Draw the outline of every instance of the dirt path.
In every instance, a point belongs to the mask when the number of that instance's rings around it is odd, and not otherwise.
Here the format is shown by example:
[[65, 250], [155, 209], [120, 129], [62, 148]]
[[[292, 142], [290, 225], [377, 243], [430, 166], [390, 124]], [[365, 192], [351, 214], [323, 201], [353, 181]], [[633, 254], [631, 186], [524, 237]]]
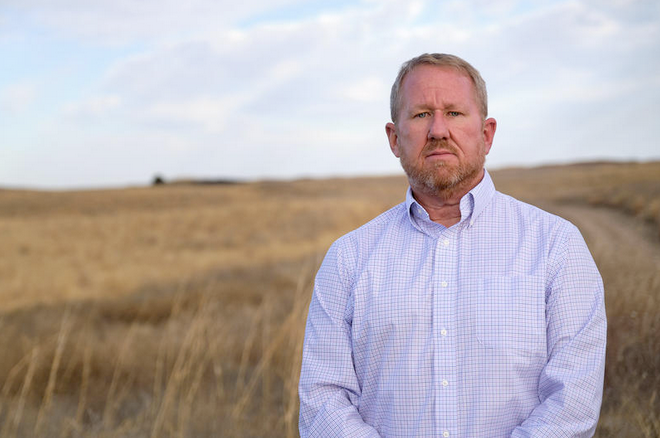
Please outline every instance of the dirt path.
[[634, 218], [624, 213], [608, 208], [596, 208], [588, 206], [563, 204], [550, 204], [544, 208], [569, 220], [579, 228], [588, 244], [594, 256], [598, 261], [604, 257], [611, 258], [620, 262], [625, 258], [635, 258], [634, 268], [641, 271], [660, 270], [660, 239], [657, 234], [655, 227]]
[[657, 228], [618, 211], [611, 209], [569, 204], [544, 205], [549, 210], [569, 220], [579, 227], [599, 268], [605, 288], [605, 298], [608, 321], [608, 332], [604, 398], [597, 437], [624, 436], [659, 436], [658, 406], [653, 388], [658, 388], [660, 364], [660, 340], [658, 336], [660, 325], [660, 266], [660, 239], [657, 234]]

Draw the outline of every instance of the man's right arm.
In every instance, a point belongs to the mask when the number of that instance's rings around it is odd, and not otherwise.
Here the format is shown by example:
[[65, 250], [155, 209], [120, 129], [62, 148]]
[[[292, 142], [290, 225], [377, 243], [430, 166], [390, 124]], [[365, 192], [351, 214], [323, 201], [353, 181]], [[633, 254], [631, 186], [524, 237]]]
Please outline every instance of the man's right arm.
[[376, 430], [365, 423], [357, 409], [357, 405], [361, 392], [353, 361], [351, 334], [352, 313], [349, 309], [350, 290], [341, 267], [336, 243], [329, 251], [317, 276], [306, 325], [301, 374], [299, 387], [300, 405], [299, 430], [302, 438], [311, 437], [347, 436], [354, 437], [380, 437]]

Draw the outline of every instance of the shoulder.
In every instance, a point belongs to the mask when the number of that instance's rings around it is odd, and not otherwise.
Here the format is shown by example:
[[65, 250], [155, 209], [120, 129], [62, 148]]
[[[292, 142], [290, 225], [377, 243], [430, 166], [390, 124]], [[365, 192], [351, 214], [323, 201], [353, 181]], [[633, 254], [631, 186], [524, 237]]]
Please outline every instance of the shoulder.
[[381, 239], [384, 234], [400, 228], [406, 225], [408, 220], [405, 203], [400, 203], [361, 226], [337, 239], [333, 245], [341, 248], [370, 246], [369, 244]]
[[506, 217], [506, 227], [526, 242], [532, 241], [545, 255], [547, 277], [550, 281], [557, 276], [559, 272], [571, 266], [579, 267], [582, 273], [593, 272], [597, 277], [597, 270], [588, 247], [579, 229], [573, 223], [566, 219], [535, 206], [498, 192], [495, 197], [492, 207], [495, 213]]
[[401, 203], [388, 210], [356, 229], [340, 237], [332, 244], [325, 257], [321, 270], [326, 270], [323, 268], [329, 267], [341, 276], [348, 279], [352, 278], [352, 273], [356, 268], [359, 260], [364, 258], [382, 242], [388, 240], [392, 235], [405, 232], [406, 226], [410, 226], [405, 203]]
[[579, 232], [576, 226], [566, 219], [535, 206], [517, 199], [509, 195], [500, 192], [496, 192], [491, 205], [491, 214], [502, 217], [507, 219], [507, 225], [515, 225], [516, 223], [523, 227], [528, 228], [530, 227], [539, 228], [546, 234], [560, 235], [567, 233], [572, 233]]
[[502, 228], [501, 234], [524, 243], [525, 247], [532, 247], [546, 255], [548, 262], [564, 260], [571, 248], [579, 247], [581, 251], [589, 251], [578, 228], [568, 220], [559, 216], [497, 191], [489, 208], [488, 220], [492, 221], [492, 226]]
[[337, 318], [344, 317], [350, 307], [351, 291], [357, 274], [360, 270], [363, 262], [388, 233], [388, 229], [396, 228], [407, 216], [404, 203], [396, 206], [385, 212], [358, 228], [346, 234], [335, 241], [327, 252], [315, 277], [314, 296], [320, 305]]

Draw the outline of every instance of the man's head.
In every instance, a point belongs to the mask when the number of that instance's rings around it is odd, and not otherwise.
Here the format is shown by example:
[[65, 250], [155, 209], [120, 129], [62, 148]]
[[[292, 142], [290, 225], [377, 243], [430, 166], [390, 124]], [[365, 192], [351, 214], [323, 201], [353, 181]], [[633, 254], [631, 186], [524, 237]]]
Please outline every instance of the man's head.
[[417, 57], [411, 59], [403, 64], [400, 69], [391, 90], [390, 99], [390, 107], [392, 122], [396, 123], [399, 111], [401, 85], [406, 75], [416, 67], [424, 64], [433, 66], [450, 68], [462, 73], [472, 81], [474, 88], [475, 94], [480, 110], [482, 118], [486, 120], [488, 113], [487, 90], [485, 82], [478, 71], [470, 64], [461, 58], [450, 54], [435, 54], [423, 54]]
[[446, 199], [452, 196], [465, 194], [482, 179], [485, 158], [491, 147], [496, 125], [495, 119], [485, 119], [487, 110], [485, 85], [478, 72], [466, 62], [452, 55], [422, 55], [404, 64], [392, 89], [391, 101], [393, 123], [386, 124], [386, 130], [392, 151], [399, 158], [414, 191]]

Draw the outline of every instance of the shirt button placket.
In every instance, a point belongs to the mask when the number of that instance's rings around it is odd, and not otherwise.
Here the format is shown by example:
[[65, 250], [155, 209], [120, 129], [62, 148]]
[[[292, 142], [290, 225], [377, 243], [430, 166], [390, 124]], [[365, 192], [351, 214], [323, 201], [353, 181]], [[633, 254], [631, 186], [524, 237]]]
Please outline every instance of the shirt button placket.
[[438, 288], [440, 305], [439, 309], [441, 317], [437, 320], [438, 328], [436, 335], [442, 356], [439, 361], [437, 380], [439, 395], [443, 401], [440, 405], [437, 427], [437, 435], [444, 437], [449, 437], [449, 430], [455, 427], [456, 418], [451, 417], [456, 408], [456, 389], [453, 383], [456, 377], [454, 373], [455, 352], [452, 338], [447, 336], [452, 323], [454, 309], [452, 296], [456, 293], [454, 271], [456, 263], [452, 234], [448, 232], [447, 236], [442, 236], [437, 240], [436, 249], [438, 255], [436, 284]]

